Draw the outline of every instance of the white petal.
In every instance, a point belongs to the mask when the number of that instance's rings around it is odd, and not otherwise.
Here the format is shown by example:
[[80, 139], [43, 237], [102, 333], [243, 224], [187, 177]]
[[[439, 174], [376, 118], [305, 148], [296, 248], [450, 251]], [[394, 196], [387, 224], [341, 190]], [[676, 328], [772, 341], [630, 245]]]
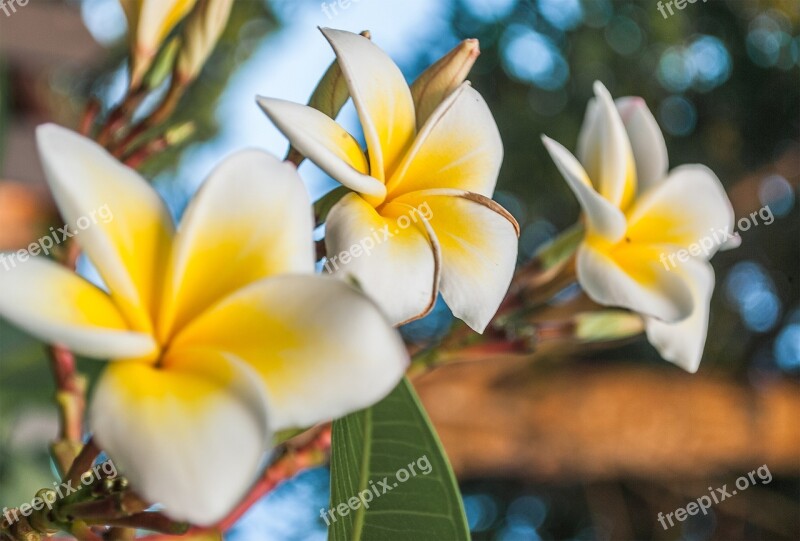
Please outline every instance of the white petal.
[[659, 184], [639, 198], [631, 209], [628, 218], [628, 229], [626, 236], [634, 242], [668, 244], [684, 248], [697, 243], [705, 260], [710, 258], [733, 230], [734, 222], [733, 209], [722, 185], [712, 171], [701, 165], [686, 165], [674, 169], [666, 180]]
[[325, 28], [321, 30], [334, 49], [360, 118], [369, 151], [371, 175], [383, 181], [392, 172], [412, 142], [416, 131], [415, 111], [409, 87], [399, 69], [389, 57], [368, 38], [353, 33]]
[[269, 444], [266, 397], [257, 376], [248, 367], [232, 356], [206, 350], [187, 351], [170, 353], [171, 368], [158, 368], [138, 363], [114, 363], [107, 368], [98, 383], [90, 408], [91, 423], [98, 445], [110, 456], [118, 470], [130, 480], [134, 489], [150, 502], [163, 504], [169, 517], [202, 526], [210, 525], [224, 518], [245, 495], [256, 478], [260, 462]]
[[[667, 149], [663, 135], [655, 119], [642, 98], [636, 97], [625, 97], [615, 100], [615, 105], [627, 133], [636, 168], [637, 191], [643, 192], [666, 178], [668, 167]], [[577, 156], [584, 165], [592, 178], [597, 182], [601, 175], [600, 166], [603, 159], [603, 151], [602, 142], [604, 137], [602, 116], [598, 100], [594, 97], [588, 103], [582, 127], [578, 138]]]
[[503, 158], [503, 146], [497, 126], [489, 108], [479, 93], [465, 82], [435, 110], [421, 130], [410, 150], [387, 185], [391, 196], [427, 189], [458, 189], [492, 197]]
[[338, 277], [348, 280], [354, 277], [358, 284], [384, 311], [391, 322], [398, 325], [425, 315], [433, 308], [437, 296], [439, 273], [438, 244], [426, 233], [424, 219], [414, 207], [389, 203], [383, 207], [380, 214], [357, 194], [348, 194], [331, 209], [326, 222], [326, 250], [329, 257], [324, 268]]
[[631, 146], [636, 166], [636, 175], [639, 192], [644, 192], [664, 180], [668, 171], [668, 160], [667, 149], [664, 137], [653, 115], [642, 98], [638, 97], [627, 97], [617, 99], [615, 103], [626, 129]]
[[507, 291], [516, 266], [519, 230], [515, 219], [497, 203], [481, 195], [455, 190], [428, 190], [408, 194], [397, 199], [397, 203], [403, 203], [425, 211], [419, 213], [426, 218], [434, 232], [441, 251], [442, 266], [440, 286], [443, 298], [456, 316], [478, 332], [483, 332], [497, 310]]
[[120, 163], [98, 144], [65, 128], [49, 124], [38, 127], [37, 133], [38, 146], [47, 178], [59, 209], [72, 231], [77, 231], [75, 239], [98, 270], [113, 298], [135, 330], [151, 332], [165, 267], [173, 234], [173, 224], [166, 208], [157, 193], [136, 172]]
[[609, 242], [615, 242], [623, 236], [626, 226], [625, 217], [621, 211], [598, 193], [592, 186], [589, 179], [578, 160], [565, 148], [559, 143], [543, 135], [542, 140], [560, 172], [577, 198], [586, 217], [589, 232], [601, 236]]
[[106, 359], [144, 357], [156, 353], [156, 344], [150, 335], [130, 331], [124, 318], [107, 294], [69, 270], [40, 256], [31, 256], [23, 262], [19, 257], [19, 253], [0, 254], [0, 315], [44, 342], [63, 346], [80, 355]]
[[270, 423], [276, 430], [294, 427], [306, 427], [319, 422], [337, 418], [372, 405], [387, 395], [402, 378], [408, 363], [408, 356], [403, 343], [376, 306], [365, 296], [342, 281], [330, 277], [285, 275], [264, 280], [235, 293], [192, 322], [172, 341], [175, 351], [198, 348], [228, 353], [242, 359], [257, 371], [267, 389], [270, 405]]
[[614, 103], [606, 88], [598, 80], [594, 86], [596, 98], [589, 103], [583, 127], [579, 136], [578, 155], [597, 191], [605, 198], [618, 208], [626, 208], [636, 193], [636, 173], [631, 146], [625, 128]]
[[586, 242], [578, 249], [577, 264], [577, 275], [582, 288], [594, 301], [602, 305], [623, 307], [645, 315], [650, 315], [669, 322], [674, 322], [684, 318], [690, 314], [693, 308], [692, 299], [686, 280], [681, 273], [671, 271], [658, 256], [669, 247], [659, 246], [646, 246], [623, 243], [606, 251]]
[[691, 373], [695, 373], [699, 367], [707, 335], [710, 304], [715, 282], [713, 267], [705, 262], [693, 260], [682, 265], [679, 271], [685, 275], [693, 300], [693, 310], [687, 318], [674, 323], [666, 323], [654, 318], [646, 318], [646, 329], [648, 340], [659, 352], [664, 359], [673, 363]]
[[283, 100], [259, 97], [258, 104], [278, 128], [303, 155], [307, 157], [332, 177], [354, 191], [382, 199], [387, 192], [383, 182], [369, 176], [369, 168], [364, 154], [356, 140], [328, 116], [313, 108]]
[[232, 155], [216, 168], [200, 189], [186, 211], [175, 240], [159, 325], [160, 338], [164, 342], [189, 320], [217, 301], [245, 286], [269, 276], [285, 273], [314, 273], [313, 221], [308, 194], [294, 166], [262, 151], [248, 150]]

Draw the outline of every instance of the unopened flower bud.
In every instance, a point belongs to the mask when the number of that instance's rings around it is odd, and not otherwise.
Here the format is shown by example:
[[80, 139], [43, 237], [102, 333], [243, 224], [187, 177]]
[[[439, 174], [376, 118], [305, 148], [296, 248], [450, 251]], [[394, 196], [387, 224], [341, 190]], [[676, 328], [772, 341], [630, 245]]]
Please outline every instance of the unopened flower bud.
[[144, 76], [152, 65], [165, 39], [173, 29], [193, 8], [197, 0], [119, 0], [125, 13], [128, 23], [131, 48], [131, 88], [138, 88]]
[[234, 0], [200, 0], [198, 6], [189, 17], [184, 30], [184, 44], [179, 53], [176, 68], [176, 75], [180, 82], [184, 83], [194, 80], [199, 74], [215, 47], [227, 24]]
[[603, 342], [619, 340], [631, 337], [644, 332], [644, 322], [638, 314], [622, 310], [605, 310], [603, 311], [578, 314], [575, 318], [576, 324], [575, 337], [582, 342]]
[[150, 69], [145, 76], [143, 82], [144, 87], [151, 90], [160, 86], [172, 72], [174, 67], [178, 52], [181, 46], [181, 38], [175, 37], [164, 46]]
[[421, 74], [410, 87], [416, 110], [416, 125], [421, 126], [444, 99], [464, 82], [469, 72], [480, 54], [479, 43], [477, 39], [466, 39]]

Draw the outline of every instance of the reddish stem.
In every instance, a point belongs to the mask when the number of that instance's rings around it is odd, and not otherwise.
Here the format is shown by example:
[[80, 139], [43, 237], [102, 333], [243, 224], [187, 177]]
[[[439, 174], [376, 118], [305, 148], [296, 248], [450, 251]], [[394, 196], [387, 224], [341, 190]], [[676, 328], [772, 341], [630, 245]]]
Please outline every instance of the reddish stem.
[[96, 98], [92, 98], [88, 101], [79, 125], [79, 133], [85, 136], [89, 136], [92, 130], [96, 118], [100, 111], [101, 107], [100, 103]]
[[68, 350], [60, 346], [54, 346], [50, 348], [51, 356], [51, 365], [55, 380], [58, 399], [60, 404], [61, 426], [60, 439], [72, 442], [81, 442], [83, 433], [82, 424], [83, 413], [85, 408], [84, 392], [82, 381], [76, 370], [75, 356]]

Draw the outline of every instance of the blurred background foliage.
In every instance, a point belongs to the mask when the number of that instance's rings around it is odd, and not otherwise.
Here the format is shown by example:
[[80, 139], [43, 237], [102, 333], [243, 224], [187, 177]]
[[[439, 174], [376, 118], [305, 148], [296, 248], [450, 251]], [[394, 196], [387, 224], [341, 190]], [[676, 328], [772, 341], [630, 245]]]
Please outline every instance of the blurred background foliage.
[[[488, 101], [504, 139], [506, 155], [496, 198], [517, 217], [522, 227], [520, 258], [522, 262], [578, 218], [578, 206], [538, 139], [543, 132], [573, 150], [594, 79], [603, 81], [614, 96], [639, 95], [646, 100], [666, 135], [671, 167], [698, 162], [710, 166], [725, 184], [739, 217], [769, 205], [775, 220], [743, 231], [741, 248], [720, 254], [713, 261], [717, 276], [708, 342], [699, 375], [757, 392], [776, 382], [788, 382], [796, 396], [800, 361], [800, 209], [796, 200], [800, 178], [800, 4], [795, 0], [697, 0], [671, 15], [654, 1], [568, 0], [354, 0], [339, 4], [314, 0], [238, 0], [223, 41], [171, 122], [193, 121], [198, 129], [193, 140], [146, 163], [144, 173], [153, 179], [177, 216], [200, 181], [223, 155], [242, 146], [258, 146], [281, 154], [287, 145], [253, 104], [256, 92], [304, 102], [332, 55], [314, 26], [331, 26], [357, 31], [370, 28], [374, 39], [396, 59], [410, 79], [463, 38], [480, 38], [482, 53], [469, 79]], [[654, 517], [706, 493], [704, 488], [688, 492], [680, 479], [563, 477], [540, 480], [535, 471], [521, 477], [475, 474], [461, 470], [467, 511], [476, 539], [800, 539], [798, 508], [800, 447], [794, 447], [798, 460], [778, 473], [772, 483], [740, 496], [736, 507], [719, 506], [664, 533]], [[125, 84], [125, 22], [115, 0], [34, 1], [12, 17], [0, 17], [0, 160], [17, 157], [14, 132], [49, 118], [73, 127], [88, 95], [97, 96], [108, 110], [121, 95]], [[45, 444], [55, 433], [53, 388], [42, 346], [0, 322], [0, 505], [19, 505], [52, 481]], [[231, 539], [325, 539], [319, 508], [327, 506], [328, 479], [324, 469], [309, 471], [260, 502], [230, 535]], [[23, 53], [3, 41], [14, 23], [46, 8], [72, 11], [105, 49], [94, 61], [32, 69]], [[599, 366], [643, 367], [673, 373], [642, 338], [612, 351], [570, 357], [540, 370], [585, 372]], [[32, 202], [15, 191], [0, 190], [0, 245], [13, 248], [8, 236], [19, 224], [7, 218]], [[0, 177], [40, 190], [41, 174], [30, 158], [21, 167], [4, 164]], [[698, 469], [696, 487], [719, 486], [746, 472]], [[316, 197], [334, 185], [310, 163], [300, 169]], [[447, 310], [440, 310], [412, 331], [431, 334], [447, 326]], [[609, 394], [597, 416], [620, 415], [619, 396]], [[351, 105], [342, 112], [342, 122], [356, 130], [355, 112]], [[707, 427], [695, 426], [689, 438], [702, 438]], [[81, 362], [89, 375], [97, 373], [98, 363]], [[49, 28], [34, 23], [41, 42]], [[641, 439], [659, 428], [641, 426]], [[668, 464], [654, 463], [650, 470], [671, 470]], [[756, 446], [759, 433], [743, 433]], [[568, 416], [571, 404], [564, 400], [561, 410]], [[687, 380], [675, 378], [674, 392]], [[40, 203], [43, 216], [53, 210]]]

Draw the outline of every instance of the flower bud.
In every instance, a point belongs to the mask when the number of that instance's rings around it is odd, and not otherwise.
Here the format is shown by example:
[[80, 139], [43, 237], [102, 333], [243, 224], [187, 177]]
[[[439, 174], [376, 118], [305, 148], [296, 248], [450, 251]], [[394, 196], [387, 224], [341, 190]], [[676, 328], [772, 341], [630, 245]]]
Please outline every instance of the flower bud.
[[163, 42], [172, 30], [193, 8], [197, 0], [119, 0], [127, 18], [129, 30], [129, 37], [131, 44], [131, 88], [138, 88], [145, 74], [151, 66]]
[[468, 39], [463, 41], [443, 57], [424, 71], [411, 86], [412, 97], [416, 108], [416, 118], [417, 126], [422, 126], [431, 114], [447, 96], [463, 83], [480, 53], [478, 39]]
[[575, 337], [582, 342], [605, 342], [625, 339], [644, 332], [644, 322], [638, 314], [622, 310], [603, 310], [603, 311], [583, 313], [575, 316], [576, 326]]
[[174, 67], [178, 52], [181, 47], [181, 39], [178, 37], [174, 37], [164, 46], [153, 63], [151, 67], [144, 77], [142, 84], [144, 88], [151, 90], [155, 89], [161, 85], [169, 76], [172, 72]]
[[179, 53], [176, 68], [176, 75], [180, 83], [184, 83], [194, 80], [199, 74], [215, 47], [227, 24], [234, 0], [200, 0], [198, 6], [189, 17], [184, 30], [184, 45]]

